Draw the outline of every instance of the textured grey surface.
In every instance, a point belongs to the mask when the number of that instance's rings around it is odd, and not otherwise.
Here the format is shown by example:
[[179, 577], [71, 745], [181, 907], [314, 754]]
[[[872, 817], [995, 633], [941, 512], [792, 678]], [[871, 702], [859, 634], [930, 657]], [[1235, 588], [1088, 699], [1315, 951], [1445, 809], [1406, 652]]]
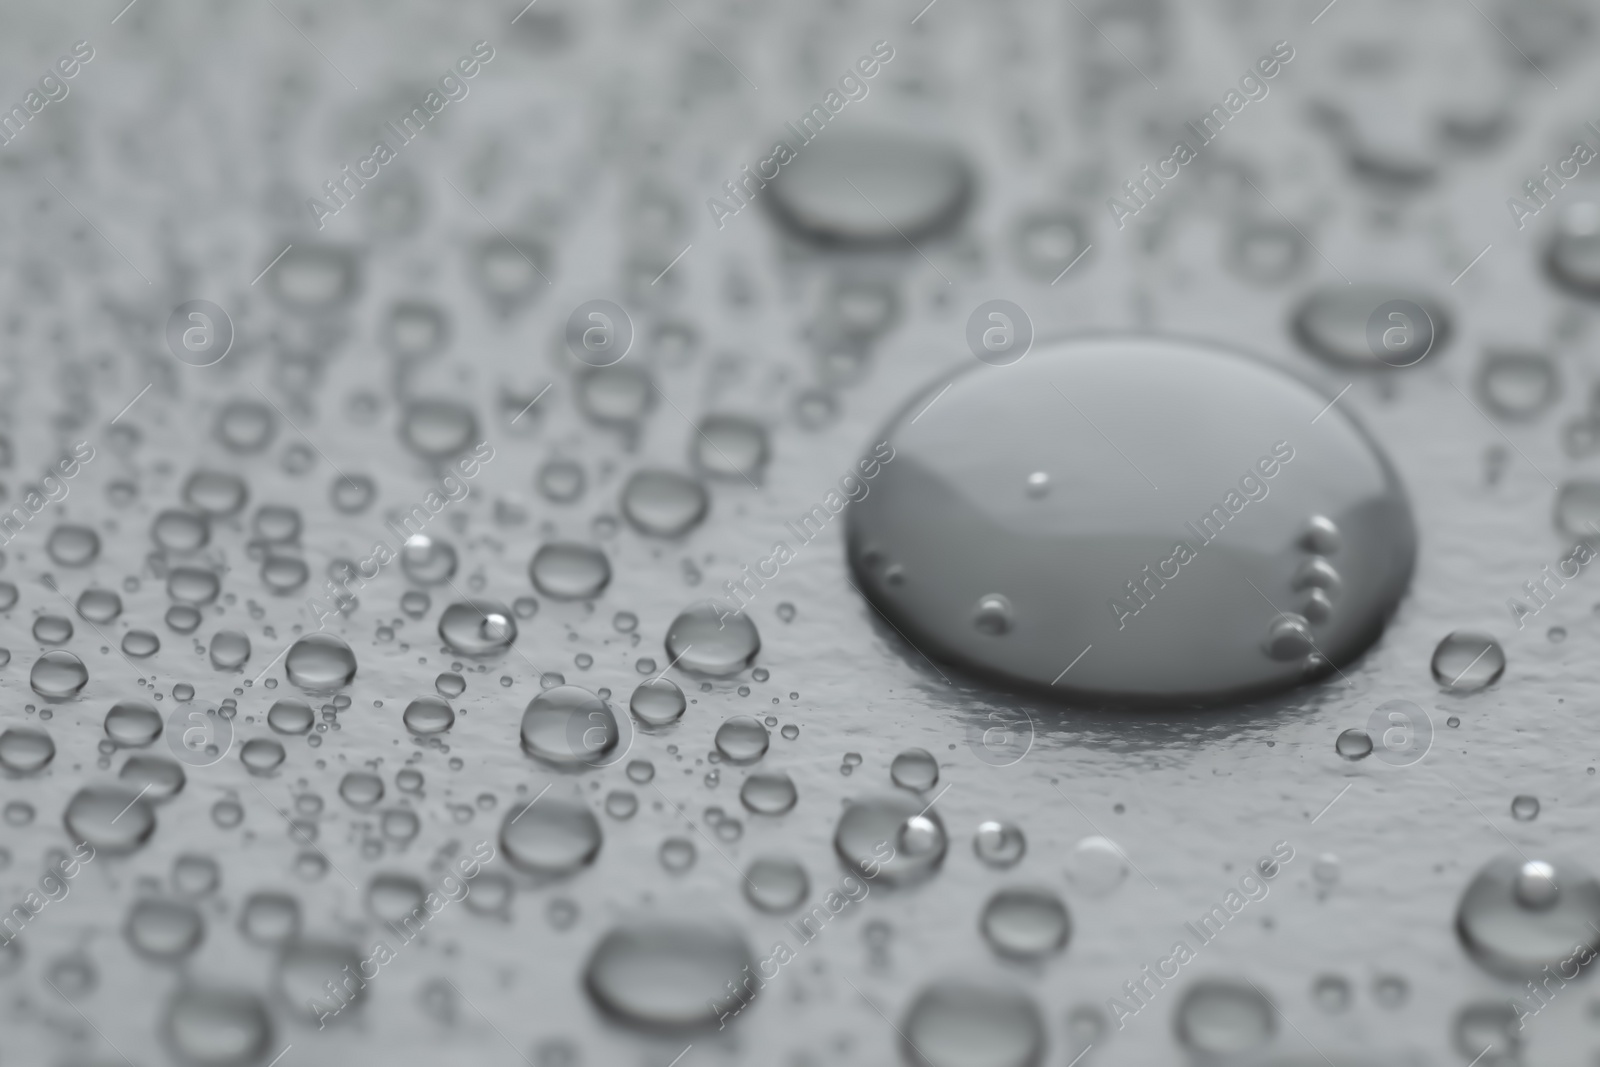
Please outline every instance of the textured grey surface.
[[[134, 698], [169, 713], [184, 682], [200, 711], [237, 700], [234, 747], [155, 809], [156, 832], [130, 856], [97, 855], [19, 935], [0, 979], [0, 1063], [166, 1063], [179, 1057], [164, 1023], [175, 993], [191, 983], [260, 998], [271, 1029], [251, 1063], [644, 1063], [897, 1063], [909, 1005], [939, 977], [989, 979], [1025, 992], [1043, 1017], [1046, 1063], [1185, 1063], [1173, 1020], [1186, 986], [1205, 976], [1253, 982], [1281, 1012], [1259, 1057], [1282, 1063], [1469, 1063], [1457, 1014], [1519, 993], [1470, 961], [1452, 927], [1465, 885], [1492, 858], [1519, 850], [1593, 864], [1595, 621], [1586, 571], [1519, 631], [1505, 601], [1571, 549], [1551, 521], [1557, 483], [1593, 476], [1594, 459], [1562, 451], [1564, 425], [1586, 413], [1593, 379], [1593, 310], [1547, 282], [1539, 260], [1555, 207], [1518, 231], [1505, 200], [1582, 135], [1594, 84], [1592, 8], [1562, 3], [1121, 4], [737, 5], [639, 2], [608, 5], [172, 4], [15, 5], [0, 16], [5, 100], [17, 100], [79, 39], [95, 56], [0, 154], [0, 247], [7, 277], [1, 394], [8, 506], [80, 440], [96, 456], [3, 551], [20, 599], [0, 620], [4, 726], [42, 726], [57, 752], [40, 774], [4, 779], [5, 899], [21, 900], [68, 841], [62, 811], [82, 786], [112, 781], [128, 755], [100, 752], [106, 710]], [[1024, 307], [1038, 336], [1149, 329], [1241, 347], [1314, 380], [1380, 442], [1410, 492], [1421, 546], [1411, 591], [1376, 646], [1340, 673], [1270, 701], [1200, 712], [1118, 714], [1021, 701], [929, 666], [848, 585], [840, 525], [798, 551], [752, 606], [766, 678], [679, 679], [693, 703], [675, 728], [633, 733], [628, 757], [604, 769], [557, 774], [521, 752], [517, 726], [545, 671], [625, 701], [637, 682], [668, 667], [663, 641], [674, 616], [754, 563], [847, 472], [909, 397], [964, 365], [968, 314], [996, 296]], [[910, 746], [936, 754], [949, 852], [936, 876], [910, 889], [876, 885], [803, 948], [727, 1030], [644, 1036], [603, 1018], [580, 980], [592, 947], [624, 918], [701, 917], [732, 922], [758, 958], [789, 929], [747, 905], [738, 869], [771, 852], [804, 864], [815, 901], [847, 876], [831, 844], [844, 801], [890, 792], [889, 762]], [[716, 224], [705, 203], [881, 39], [896, 56], [827, 131], [899, 129], [949, 144], [974, 168], [975, 192], [961, 226], [906, 246], [816, 250], [784, 235], [759, 202]], [[430, 885], [545, 788], [593, 807], [605, 839], [595, 864], [552, 885], [519, 874], [505, 918], [450, 903], [325, 1031], [281, 995], [278, 955], [239, 936], [242, 902], [259, 889], [294, 895], [308, 936], [366, 951], [381, 933], [362, 900], [374, 875], [403, 873]], [[495, 455], [429, 530], [454, 544], [461, 563], [420, 620], [398, 608], [409, 582], [391, 562], [328, 627], [351, 644], [360, 666], [335, 728], [284, 742], [283, 766], [252, 776], [240, 756], [288, 685], [273, 657], [318, 620], [309, 606], [333, 560], [368, 558], [390, 512], [420, 504], [443, 472], [401, 443], [400, 410], [416, 397], [446, 397], [468, 407]], [[593, 604], [543, 598], [509, 653], [467, 667], [456, 723], [437, 748], [406, 736], [399, 714], [459, 658], [439, 648], [438, 615], [455, 599], [532, 597], [527, 564], [540, 543], [557, 538], [600, 543], [614, 576]], [[1407, 371], [1354, 371], [1315, 360], [1291, 336], [1290, 318], [1309, 292], [1348, 281], [1399, 284], [1440, 300], [1453, 326], [1448, 345]], [[767, 425], [772, 457], [757, 485], [714, 479], [708, 520], [680, 542], [643, 538], [618, 517], [620, 486], [641, 465], [693, 472], [694, 422], [718, 411]], [[1099, 1011], [1280, 841], [1295, 849], [1263, 901], [1251, 904], [1122, 1030], [1068, 1025], [1074, 1009]], [[639, 337], [624, 366], [654, 381], [634, 425], [600, 424], [562, 339], [571, 309], [599, 297], [625, 306]], [[1104, 201], [1282, 39], [1296, 58], [1123, 230]], [[481, 39], [496, 53], [457, 100], [318, 233], [306, 202]], [[173, 862], [187, 852], [215, 858], [221, 885], [198, 901], [204, 939], [181, 963], [140, 958], [123, 931], [135, 900], [174, 896]], [[1071, 910], [1071, 943], [1042, 965], [1001, 961], [978, 932], [983, 901], [1013, 885], [1048, 886]], [[198, 467], [243, 477], [250, 503], [192, 554], [159, 550], [149, 529]], [[799, 803], [777, 818], [743, 811], [737, 791], [749, 769], [709, 761], [717, 726], [736, 712], [779, 719], [758, 770], [789, 772]], [[1487, 348], [1541, 352], [1562, 381], [1555, 404], [1524, 421], [1491, 421], [1475, 380]], [[1334, 739], [1395, 698], [1431, 714], [1433, 749], [1413, 767], [1339, 758]], [[274, 256], [347, 248], [361, 284], [349, 302], [313, 318], [275, 301]], [[1518, 1034], [1528, 1063], [1586, 1063], [1596, 1055], [1589, 989], [1570, 984]], [[1509, 660], [1503, 678], [1476, 695], [1441, 692], [1427, 666], [1438, 640], [1458, 628], [1497, 634]], [[251, 518], [267, 502], [299, 508], [308, 584], [274, 596], [250, 554]], [[28, 689], [42, 614], [71, 616], [89, 680], [78, 699], [47, 703]], [[221, 305], [237, 331], [228, 357], [203, 369], [175, 360], [164, 331], [173, 308], [195, 298]], [[445, 350], [406, 366], [385, 351], [383, 322], [401, 298], [447, 310]], [[1020, 256], [1018, 229], [1037, 212], [1069, 214], [1094, 248], [1065, 275]], [[893, 325], [867, 345], [838, 344], [829, 293], [886, 284], [897, 298]], [[191, 639], [167, 628], [167, 573], [185, 564], [216, 571], [223, 592]], [[1239, 232], [1288, 220], [1309, 240], [1287, 267], [1251, 281], [1232, 252]], [[1099, 833], [1117, 842], [1136, 869], [1104, 896], [1067, 879], [1076, 842]], [[224, 403], [265, 399], [276, 430], [259, 454], [229, 453], [213, 430]], [[484, 251], [515, 271], [525, 253], [549, 277], [509, 310], [484, 296], [472, 258]], [[1027, 855], [1007, 872], [979, 863], [972, 835], [996, 818], [1022, 827]], [[1020, 762], [982, 760], [968, 742], [1027, 710], [1035, 736]], [[535, 492], [535, 471], [556, 455], [582, 464], [587, 490], [564, 505]], [[46, 538], [67, 522], [99, 532], [99, 558], [79, 568], [51, 561]], [[124, 612], [98, 632], [65, 604], [91, 585], [120, 592]], [[248, 635], [252, 657], [238, 674], [214, 670], [204, 651], [222, 628]], [[363, 812], [339, 797], [340, 779], [364, 768], [385, 779], [384, 801]], [[329, 502], [345, 476], [374, 479], [376, 502], [351, 516]], [[136, 627], [160, 634], [161, 651], [130, 663], [115, 648]], [[1350, 983], [1349, 1008], [1328, 1013], [1312, 992], [1327, 974]], [[671, 836], [695, 843], [694, 866], [669, 874], [657, 854]], [[408, 809], [421, 823], [409, 843], [384, 837], [381, 814]], [[1478, 147], [1443, 133], [1500, 119], [1502, 134]], [[710, 805], [743, 822], [738, 841], [715, 839]], [[638, 795], [631, 819], [602, 812], [613, 789]], [[1537, 820], [1512, 820], [1516, 794], [1539, 797]], [[234, 797], [244, 821], [220, 827], [212, 806]], [[653, 786], [628, 781], [631, 759], [655, 764]], [[424, 775], [420, 793], [398, 787], [405, 766]]]

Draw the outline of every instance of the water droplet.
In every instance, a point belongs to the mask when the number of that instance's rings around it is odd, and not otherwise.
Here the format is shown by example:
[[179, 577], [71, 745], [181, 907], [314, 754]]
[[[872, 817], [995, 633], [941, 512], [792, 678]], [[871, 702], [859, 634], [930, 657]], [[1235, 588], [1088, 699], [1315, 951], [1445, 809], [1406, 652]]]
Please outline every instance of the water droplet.
[[1490, 352], [1480, 367], [1477, 379], [1477, 392], [1485, 408], [1492, 414], [1511, 421], [1522, 421], [1534, 418], [1558, 399], [1560, 392], [1560, 379], [1556, 365], [1544, 354], [1519, 352]]
[[475, 599], [452, 604], [441, 614], [438, 631], [445, 644], [454, 651], [466, 656], [481, 657], [493, 655], [505, 651], [515, 640], [518, 633], [511, 609], [495, 600]]
[[1519, 821], [1532, 821], [1539, 815], [1541, 806], [1538, 798], [1525, 794], [1514, 797], [1511, 803], [1511, 812], [1514, 818]]
[[703, 521], [709, 509], [709, 495], [699, 482], [671, 471], [652, 469], [635, 471], [624, 487], [620, 501], [622, 515], [638, 531], [647, 535], [661, 537], [680, 537]]
[[251, 645], [247, 636], [237, 631], [229, 630], [221, 630], [213, 636], [209, 651], [209, 658], [214, 668], [226, 671], [236, 671], [241, 669], [251, 655]]
[[406, 729], [413, 734], [426, 735], [441, 733], [450, 729], [455, 723], [455, 713], [448, 703], [439, 697], [425, 696], [411, 702], [404, 711], [402, 718]]
[[974, 851], [979, 860], [989, 867], [1001, 869], [1013, 866], [1022, 859], [1026, 851], [1026, 839], [1020, 827], [1008, 822], [989, 820], [980, 824], [974, 836]]
[[1557, 215], [1555, 227], [1546, 250], [1545, 264], [1552, 279], [1564, 289], [1579, 296], [1592, 298], [1600, 296], [1600, 205], [1586, 197], [1565, 205]]
[[695, 862], [696, 852], [693, 842], [681, 837], [668, 837], [661, 845], [658, 854], [659, 861], [664, 869], [675, 874], [688, 870]]
[[798, 799], [797, 789], [791, 777], [786, 773], [754, 773], [747, 777], [740, 791], [740, 800], [749, 811], [764, 815], [780, 815], [792, 810]]
[[182, 497], [190, 507], [206, 515], [214, 517], [226, 517], [234, 515], [243, 509], [248, 499], [248, 488], [245, 482], [237, 476], [221, 472], [201, 469], [192, 473], [183, 486]]
[[457, 567], [457, 555], [455, 550], [448, 542], [440, 541], [423, 534], [414, 534], [406, 539], [401, 552], [401, 567], [408, 578], [419, 585], [430, 585], [448, 582], [455, 574]]
[[1317, 977], [1313, 984], [1312, 997], [1320, 1009], [1331, 1014], [1342, 1012], [1348, 1008], [1351, 997], [1351, 987], [1349, 981], [1337, 975], [1324, 974]]
[[94, 786], [81, 789], [71, 798], [64, 812], [63, 819], [67, 830], [74, 840], [86, 842], [96, 850], [115, 855], [131, 853], [144, 845], [154, 832], [156, 823], [152, 806], [134, 791], [108, 786]]
[[[1429, 354], [1436, 355], [1449, 343], [1454, 323], [1443, 307], [1428, 294], [1398, 286], [1361, 284], [1329, 284], [1310, 293], [1295, 312], [1292, 323], [1295, 337], [1308, 352], [1338, 367], [1375, 370], [1411, 365]], [[1374, 316], [1389, 305], [1410, 305], [1406, 309], [1380, 315], [1375, 328], [1381, 344], [1373, 344]]]
[[521, 721], [520, 734], [522, 749], [531, 756], [556, 766], [571, 769], [601, 765], [617, 748], [620, 738], [619, 724], [608, 703], [589, 690], [575, 685], [559, 685], [543, 691], [529, 702]]
[[71, 653], [61, 650], [52, 650], [41, 655], [30, 671], [30, 686], [40, 696], [48, 700], [63, 700], [77, 696], [88, 682], [88, 672], [80, 659]]
[[688, 607], [675, 618], [666, 635], [665, 646], [669, 661], [686, 670], [706, 675], [721, 676], [736, 674], [748, 667], [760, 649], [759, 633], [747, 614], [729, 615], [713, 601], [700, 601]]
[[359, 771], [353, 771], [345, 774], [339, 785], [339, 795], [351, 806], [360, 809], [368, 808], [378, 803], [383, 798], [385, 790], [382, 779], [371, 773]]
[[186, 984], [173, 992], [167, 1006], [163, 1026], [168, 1042], [183, 1062], [210, 1067], [246, 1067], [265, 1059], [272, 1046], [272, 1028], [269, 1016], [260, 999], [250, 992], [209, 985], [203, 988]]
[[693, 459], [698, 469], [715, 478], [758, 481], [770, 457], [770, 451], [766, 430], [758, 423], [738, 416], [711, 414], [702, 419], [692, 440]]
[[275, 702], [268, 711], [267, 718], [268, 727], [277, 732], [292, 735], [304, 734], [312, 728], [314, 716], [312, 710], [305, 702], [290, 699]]
[[816, 140], [784, 167], [765, 194], [764, 202], [783, 223], [801, 235], [823, 244], [885, 244], [899, 248], [953, 225], [964, 214], [972, 194], [973, 178], [966, 161], [955, 149], [944, 144], [881, 131], [868, 132], [840, 130], [839, 136]]
[[357, 666], [356, 658], [349, 645], [342, 640], [329, 634], [313, 633], [300, 638], [291, 647], [285, 659], [285, 670], [288, 680], [297, 687], [312, 692], [329, 692], [348, 686], [355, 677]]
[[946, 979], [929, 984], [917, 994], [898, 1029], [902, 1035], [901, 1052], [905, 1062], [934, 1067], [1036, 1067], [1044, 1061], [1045, 1035], [1043, 1021], [1035, 1001], [1020, 991], [999, 986], [979, 985], [964, 980]]
[[[926, 879], [937, 871], [947, 851], [947, 835], [937, 813], [931, 810], [924, 812], [922, 799], [912, 794], [895, 794], [849, 802], [840, 816], [834, 838], [835, 849], [853, 873], [874, 879], [874, 883], [890, 886], [908, 885]], [[903, 833], [914, 819], [918, 825]]]
[[1470, 692], [1484, 689], [1499, 679], [1506, 666], [1504, 653], [1498, 642], [1488, 635], [1466, 631], [1456, 631], [1447, 635], [1436, 648], [1431, 661], [1431, 669], [1434, 679], [1445, 688], [1458, 692]]
[[1118, 888], [1128, 876], [1129, 865], [1115, 844], [1108, 839], [1097, 835], [1083, 838], [1073, 846], [1067, 857], [1067, 878], [1075, 887], [1091, 896], [1104, 896]]
[[296, 241], [284, 254], [266, 278], [271, 293], [290, 311], [304, 315], [322, 315], [352, 301], [360, 288], [359, 263], [353, 251], [335, 246], [310, 244]]
[[766, 728], [755, 718], [743, 714], [730, 717], [719, 726], [714, 739], [718, 751], [727, 761], [735, 763], [746, 763], [755, 762], [765, 755], [770, 743], [770, 736]]
[[980, 919], [980, 930], [992, 948], [1003, 956], [1026, 959], [1038, 958], [1060, 952], [1066, 945], [1072, 930], [1066, 907], [1055, 893], [1042, 888], [1012, 888], [998, 891], [985, 903]]
[[153, 633], [147, 630], [135, 629], [129, 631], [124, 635], [121, 645], [122, 651], [129, 656], [135, 658], [144, 658], [152, 655], [160, 649], [160, 639]]
[[1578, 947], [1600, 948], [1600, 885], [1585, 869], [1565, 863], [1503, 855], [1486, 864], [1467, 886], [1457, 912], [1456, 927], [1467, 950], [1485, 969], [1511, 977], [1534, 974], [1547, 965], [1553, 966], [1572, 955]]
[[88, 527], [71, 524], [61, 524], [53, 529], [47, 541], [47, 552], [52, 559], [61, 566], [74, 567], [86, 566], [98, 557], [100, 550], [100, 540], [97, 534]]
[[30, 727], [9, 727], [0, 734], [0, 766], [10, 773], [20, 775], [32, 774], [46, 767], [52, 760], [57, 750], [49, 734], [43, 730]]
[[1189, 986], [1175, 1010], [1174, 1027], [1179, 1042], [1194, 1054], [1210, 1057], [1237, 1057], [1265, 1044], [1276, 1033], [1275, 1007], [1252, 984], [1220, 979], [1200, 979]]
[[187, 903], [151, 898], [134, 903], [124, 927], [125, 938], [134, 950], [147, 958], [167, 962], [184, 958], [200, 945], [204, 933], [204, 926], [199, 912]]
[[518, 868], [538, 875], [553, 876], [569, 875], [592, 862], [601, 848], [602, 838], [600, 824], [588, 807], [580, 801], [545, 796], [528, 805], [517, 804], [508, 811], [500, 831], [501, 845], [509, 861]]
[[686, 709], [686, 699], [681, 689], [671, 680], [659, 677], [641, 683], [634, 691], [630, 700], [630, 710], [636, 719], [650, 727], [662, 727], [677, 722]]
[[113, 621], [121, 614], [123, 607], [120, 597], [115, 592], [99, 589], [87, 589], [79, 597], [76, 604], [77, 613], [89, 622], [102, 625]]
[[277, 769], [284, 761], [286, 757], [285, 748], [278, 742], [268, 738], [254, 738], [247, 741], [241, 746], [240, 753], [241, 761], [251, 773], [261, 775], [269, 774]]
[[678, 1030], [715, 1027], [719, 1020], [719, 1005], [729, 999], [728, 987], [738, 984], [755, 961], [740, 934], [728, 927], [681, 922], [652, 921], [620, 925], [610, 930], [597, 944], [584, 969], [584, 984], [599, 1007], [622, 1023], [647, 1030]]
[[262, 945], [276, 945], [290, 941], [298, 935], [301, 923], [300, 907], [294, 898], [282, 893], [266, 891], [253, 893], [246, 899], [240, 913], [239, 928], [247, 940]]
[[744, 890], [748, 901], [759, 910], [769, 913], [780, 913], [792, 910], [804, 901], [809, 891], [809, 880], [803, 867], [795, 860], [785, 857], [762, 857], [755, 860], [746, 871]]
[[529, 567], [530, 578], [538, 591], [554, 599], [567, 600], [589, 599], [598, 596], [611, 580], [611, 567], [604, 553], [594, 546], [570, 542], [555, 542], [542, 545], [532, 558]]
[[466, 451], [479, 436], [477, 421], [471, 409], [455, 401], [430, 398], [411, 401], [406, 406], [401, 419], [400, 436], [403, 444], [419, 458], [435, 461], [450, 459]]
[[1370, 755], [1374, 747], [1372, 738], [1365, 730], [1350, 728], [1341, 732], [1336, 739], [1336, 753], [1347, 760], [1358, 760]]
[[251, 399], [236, 399], [228, 402], [218, 414], [215, 431], [217, 439], [230, 451], [241, 454], [260, 452], [270, 443], [276, 433], [276, 420], [274, 414], [266, 404]]
[[132, 701], [115, 703], [104, 718], [104, 729], [107, 737], [120, 747], [142, 747], [151, 744], [162, 732], [164, 720], [156, 710], [148, 705]]
[[[1393, 469], [1369, 437], [1326, 398], [1270, 366], [1201, 344], [1137, 336], [1063, 342], [1037, 349], [999, 376], [982, 367], [930, 385], [883, 435], [893, 449], [867, 496], [846, 510], [848, 551], [862, 591], [916, 650], [1066, 698], [1176, 703], [1231, 699], [1285, 689], [1358, 655], [1380, 632], [1409, 583], [1417, 542], [1409, 504]], [[1326, 589], [1327, 573], [1307, 570], [1301, 540], [1313, 515], [1329, 518], [1339, 528], [1337, 609], [1320, 624], [1284, 613], [1302, 587]], [[1073, 469], [1053, 473], [1064, 489], [1035, 501], [1016, 492], [1041, 454], [1080, 457]], [[975, 604], [1003, 595], [1012, 610], [984, 610], [975, 616]], [[1008, 620], [1003, 639], [980, 630], [978, 622]], [[1158, 379], [1171, 403], [1156, 399], [1147, 384]]]
[[918, 791], [930, 789], [937, 783], [939, 776], [938, 763], [926, 749], [912, 748], [899, 753], [891, 763], [890, 772], [892, 781], [900, 787]]
[[[344, 944], [305, 939], [297, 939], [286, 943], [279, 958], [276, 980], [282, 1004], [306, 1024], [335, 1025], [352, 1022], [353, 1014], [364, 1005], [368, 995], [364, 984], [349, 981], [347, 975], [359, 974], [363, 958], [355, 947]], [[329, 988], [339, 990], [339, 998], [333, 998]], [[329, 1010], [330, 1002], [339, 1006], [337, 1013]]]

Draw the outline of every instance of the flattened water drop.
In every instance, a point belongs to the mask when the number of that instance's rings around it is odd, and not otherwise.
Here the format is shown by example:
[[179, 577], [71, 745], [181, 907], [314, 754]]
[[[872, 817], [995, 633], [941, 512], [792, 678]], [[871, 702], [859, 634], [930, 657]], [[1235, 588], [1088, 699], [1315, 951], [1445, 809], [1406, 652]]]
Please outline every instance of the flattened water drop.
[[572, 542], [552, 542], [540, 547], [530, 562], [529, 569], [530, 579], [537, 590], [553, 599], [576, 600], [593, 598], [603, 591], [611, 579], [611, 567], [603, 551], [594, 546]]
[[789, 911], [799, 906], [809, 891], [809, 880], [803, 867], [796, 861], [787, 857], [759, 857], [746, 869], [744, 889], [747, 900], [759, 910], [774, 914]]
[[924, 987], [914, 999], [899, 1028], [903, 1061], [922, 1067], [1036, 1067], [1044, 1061], [1045, 1033], [1042, 1016], [1035, 1002], [1023, 992], [1005, 986], [983, 985], [960, 979], [942, 979]]
[[621, 510], [625, 519], [641, 533], [658, 537], [679, 537], [700, 524], [706, 516], [709, 506], [709, 496], [703, 486], [688, 477], [667, 470], [645, 469], [634, 472], [624, 487], [621, 497]]
[[156, 823], [152, 805], [135, 791], [113, 786], [91, 786], [79, 790], [68, 803], [63, 815], [64, 823], [73, 840], [86, 842], [97, 850], [116, 855], [131, 853], [142, 847], [154, 832]]
[[518, 868], [539, 875], [564, 877], [593, 862], [601, 847], [602, 835], [600, 824], [588, 807], [579, 800], [545, 796], [532, 803], [515, 805], [507, 813], [500, 829], [500, 843], [509, 861]]
[[272, 1027], [269, 1016], [261, 1000], [251, 992], [208, 984], [203, 987], [185, 984], [172, 993], [164, 1015], [163, 1028], [168, 1043], [183, 1062], [208, 1067], [247, 1067], [264, 1059], [272, 1046]]
[[1239, 1056], [1263, 1045], [1272, 1037], [1276, 1028], [1275, 1008], [1253, 985], [1238, 981], [1219, 979], [1201, 979], [1188, 987], [1174, 1013], [1174, 1027], [1179, 1043], [1196, 1055], [1211, 1057]]
[[716, 1027], [720, 1013], [718, 1006], [729, 998], [728, 983], [738, 983], [755, 961], [741, 935], [725, 926], [675, 921], [652, 921], [621, 925], [608, 932], [595, 947], [584, 970], [584, 983], [589, 993], [602, 1010], [625, 1024], [648, 1030], [680, 1031]]
[[758, 481], [770, 457], [770, 448], [765, 428], [755, 421], [734, 415], [710, 414], [702, 419], [691, 442], [692, 454], [697, 468], [714, 478]]
[[[1357, 657], [1377, 637], [1409, 584], [1417, 541], [1410, 506], [1393, 469], [1364, 431], [1315, 390], [1265, 364], [1201, 343], [1132, 336], [1074, 340], [1039, 349], [1002, 372], [980, 364], [915, 396], [883, 434], [873, 491], [846, 511], [848, 555], [859, 587], [915, 650], [990, 676], [1074, 700], [1172, 705], [1237, 699], [1286, 689]], [[1328, 519], [1339, 532], [1337, 550], [1327, 559], [1307, 550], [1303, 539], [1313, 517]], [[1042, 456], [1070, 458], [1051, 467], [1056, 491], [1037, 499], [1018, 491]], [[1310, 608], [1319, 590], [1333, 611]]]
[[955, 224], [965, 212], [971, 197], [974, 179], [965, 160], [952, 146], [885, 131], [861, 132], [840, 129], [837, 137], [821, 138], [796, 155], [765, 192], [764, 202], [777, 218], [795, 232], [820, 243], [906, 245]]
[[1442, 305], [1426, 293], [1399, 286], [1358, 283], [1352, 285], [1330, 284], [1309, 294], [1294, 313], [1292, 327], [1296, 338], [1311, 354], [1342, 369], [1384, 370], [1413, 364], [1428, 356], [1436, 356], [1449, 344], [1453, 321]]
[[997, 953], [1011, 958], [1034, 959], [1057, 953], [1065, 948], [1071, 932], [1071, 923], [1065, 906], [1057, 895], [1046, 889], [1029, 887], [1004, 889], [991, 896], [984, 906], [979, 924], [983, 937]]

